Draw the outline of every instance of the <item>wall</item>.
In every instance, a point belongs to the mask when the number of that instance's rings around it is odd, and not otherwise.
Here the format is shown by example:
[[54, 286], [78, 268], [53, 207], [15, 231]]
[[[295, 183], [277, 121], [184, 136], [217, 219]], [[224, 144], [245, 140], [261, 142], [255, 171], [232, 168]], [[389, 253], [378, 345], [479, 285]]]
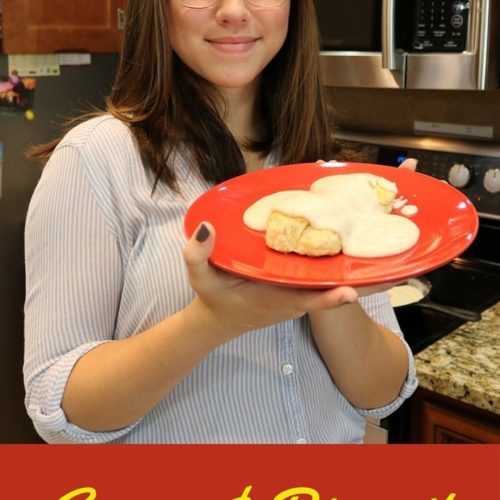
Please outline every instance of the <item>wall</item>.
[[500, 142], [500, 90], [482, 91], [447, 91], [367, 89], [328, 87], [328, 93], [332, 104], [337, 112], [336, 125], [342, 129], [367, 132], [412, 135], [414, 121], [423, 121], [494, 127], [493, 142]]

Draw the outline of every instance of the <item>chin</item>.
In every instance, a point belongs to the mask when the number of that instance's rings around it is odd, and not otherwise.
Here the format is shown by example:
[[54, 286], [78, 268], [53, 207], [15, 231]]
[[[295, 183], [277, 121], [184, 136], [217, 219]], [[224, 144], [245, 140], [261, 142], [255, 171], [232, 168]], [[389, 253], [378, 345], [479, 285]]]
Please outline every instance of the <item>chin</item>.
[[250, 78], [248, 77], [236, 76], [231, 77], [215, 78], [208, 80], [216, 87], [222, 89], [236, 89], [249, 88], [258, 84], [259, 80], [258, 75]]

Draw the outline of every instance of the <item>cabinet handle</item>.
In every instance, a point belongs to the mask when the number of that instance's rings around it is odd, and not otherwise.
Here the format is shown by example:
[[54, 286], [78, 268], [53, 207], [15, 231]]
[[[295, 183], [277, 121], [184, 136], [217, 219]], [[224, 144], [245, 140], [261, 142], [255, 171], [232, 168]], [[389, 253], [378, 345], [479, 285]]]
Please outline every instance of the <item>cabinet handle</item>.
[[125, 27], [126, 19], [125, 10], [122, 8], [118, 8], [117, 11], [117, 28], [119, 31], [123, 31]]

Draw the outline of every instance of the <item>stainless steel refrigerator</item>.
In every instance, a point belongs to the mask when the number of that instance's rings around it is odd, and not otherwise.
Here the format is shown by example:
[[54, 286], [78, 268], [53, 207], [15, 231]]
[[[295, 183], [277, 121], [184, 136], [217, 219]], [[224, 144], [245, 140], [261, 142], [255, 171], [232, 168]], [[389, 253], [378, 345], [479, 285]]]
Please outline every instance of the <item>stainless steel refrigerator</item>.
[[[92, 64], [84, 66], [61, 66], [61, 76], [37, 77], [33, 105], [35, 119], [31, 122], [21, 115], [0, 115], [0, 142], [3, 146], [3, 159], [0, 171], [0, 381], [0, 443], [31, 443], [42, 442], [38, 437], [25, 411], [22, 373], [23, 351], [23, 306], [25, 290], [23, 243], [24, 224], [29, 201], [40, 175], [42, 166], [25, 158], [24, 151], [31, 144], [47, 141], [58, 135], [60, 123], [68, 118], [89, 110], [92, 105], [102, 107], [113, 80], [117, 59], [115, 54], [92, 55]], [[8, 62], [6, 56], [0, 56], [0, 75], [8, 76]]]

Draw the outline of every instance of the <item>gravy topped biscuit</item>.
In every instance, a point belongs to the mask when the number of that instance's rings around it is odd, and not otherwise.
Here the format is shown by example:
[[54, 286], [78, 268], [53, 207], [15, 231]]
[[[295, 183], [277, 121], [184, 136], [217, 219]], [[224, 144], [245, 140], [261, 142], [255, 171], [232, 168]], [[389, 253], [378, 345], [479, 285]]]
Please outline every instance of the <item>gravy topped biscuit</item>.
[[341, 241], [338, 233], [330, 230], [320, 229], [316, 229], [311, 226], [308, 220], [302, 217], [292, 217], [277, 211], [271, 213], [268, 222], [266, 233], [266, 243], [269, 247], [281, 252], [286, 253], [294, 252], [303, 255], [314, 256], [335, 255], [341, 251]]
[[302, 255], [313, 256], [335, 255], [341, 252], [354, 257], [381, 257], [393, 255], [403, 252], [415, 245], [419, 236], [419, 230], [415, 223], [405, 217], [391, 213], [397, 192], [397, 185], [382, 177], [371, 174], [357, 173], [359, 174], [342, 174], [323, 177], [312, 183], [309, 191], [301, 190], [281, 191], [264, 197], [257, 201], [244, 212], [244, 223], [252, 229], [266, 232], [266, 246], [283, 253], [295, 252]]

